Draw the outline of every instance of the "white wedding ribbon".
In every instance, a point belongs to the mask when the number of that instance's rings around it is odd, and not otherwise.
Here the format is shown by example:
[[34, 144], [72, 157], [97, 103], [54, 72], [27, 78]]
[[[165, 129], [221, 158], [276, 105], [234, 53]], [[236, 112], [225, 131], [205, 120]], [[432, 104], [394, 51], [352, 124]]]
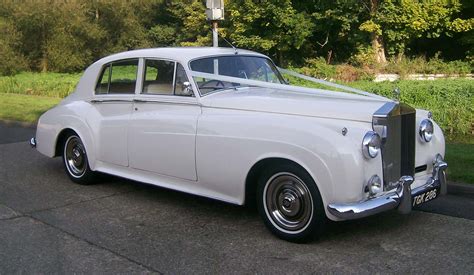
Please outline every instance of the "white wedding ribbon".
[[[240, 85], [244, 85], [281, 90], [308, 93], [315, 93], [320, 96], [350, 99], [356, 99], [360, 100], [363, 99], [381, 101], [387, 101], [387, 98], [363, 91], [349, 87], [310, 77], [305, 76], [294, 72], [279, 68], [282, 72], [310, 81], [334, 87], [345, 91], [347, 92], [340, 92], [314, 88], [310, 88], [276, 83], [272, 83], [263, 81], [220, 75], [194, 71], [190, 71], [190, 75], [193, 77], [199, 77], [211, 80], [215, 80], [240, 84]], [[351, 92], [356, 94], [346, 93]]]

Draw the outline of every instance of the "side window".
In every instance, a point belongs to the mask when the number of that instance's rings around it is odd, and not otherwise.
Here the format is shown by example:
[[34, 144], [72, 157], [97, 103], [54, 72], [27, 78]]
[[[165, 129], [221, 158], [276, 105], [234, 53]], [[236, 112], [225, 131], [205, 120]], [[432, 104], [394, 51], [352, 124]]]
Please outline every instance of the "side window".
[[173, 95], [173, 79], [175, 66], [175, 62], [162, 60], [145, 60], [145, 73], [142, 93], [150, 94], [167, 95]]
[[127, 60], [114, 62], [105, 66], [102, 71], [98, 82], [96, 88], [96, 94], [134, 94], [135, 92], [136, 78], [138, 66], [138, 59], [134, 59], [132, 60]]
[[138, 65], [138, 58], [133, 60], [128, 60], [113, 62], [111, 66], [111, 72], [109, 88], [108, 94], [134, 94], [135, 90]]
[[189, 85], [190, 85], [189, 81], [186, 75], [184, 68], [181, 64], [177, 63], [176, 73], [175, 90], [175, 95], [182, 96], [194, 96], [194, 95]]

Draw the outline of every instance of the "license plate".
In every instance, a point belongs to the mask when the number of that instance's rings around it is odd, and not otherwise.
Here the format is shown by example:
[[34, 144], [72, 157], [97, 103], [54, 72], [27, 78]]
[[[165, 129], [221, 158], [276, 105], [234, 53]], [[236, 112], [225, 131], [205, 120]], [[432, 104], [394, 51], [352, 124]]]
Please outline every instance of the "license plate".
[[417, 206], [434, 199], [439, 195], [439, 189], [437, 188], [433, 188], [435, 189], [428, 190], [413, 196], [413, 207]]

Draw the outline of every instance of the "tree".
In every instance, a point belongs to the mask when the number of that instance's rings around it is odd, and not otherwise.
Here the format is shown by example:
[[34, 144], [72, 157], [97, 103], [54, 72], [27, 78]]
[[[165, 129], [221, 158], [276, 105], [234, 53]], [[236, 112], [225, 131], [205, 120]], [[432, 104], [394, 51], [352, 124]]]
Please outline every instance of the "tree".
[[361, 24], [360, 29], [371, 34], [372, 46], [377, 62], [385, 62], [385, 48], [387, 48], [389, 54], [401, 56], [406, 50], [406, 45], [411, 41], [415, 39], [426, 38], [438, 38], [444, 33], [448, 35], [452, 35], [452, 33], [472, 30], [474, 26], [474, 19], [465, 19], [457, 18], [456, 15], [460, 10], [461, 6], [458, 0], [449, 1], [443, 0], [422, 1], [408, 0], [378, 0], [362, 1], [368, 12], [369, 18]]
[[366, 12], [364, 6], [357, 0], [310, 0], [302, 2], [302, 1], [295, 2], [295, 7], [298, 11], [302, 11], [311, 15], [311, 19], [313, 23], [312, 33], [306, 46], [305, 50], [310, 57], [317, 56], [325, 56], [327, 63], [331, 63], [334, 58], [340, 62], [347, 60], [358, 46], [366, 43], [366, 35], [359, 30], [359, 26], [362, 19], [361, 16]]
[[282, 58], [284, 54], [300, 49], [311, 35], [313, 24], [307, 14], [303, 12], [297, 12], [293, 7], [291, 0], [262, 0], [257, 2], [249, 0], [236, 0], [228, 3], [227, 7], [229, 14], [226, 25], [225, 34], [232, 39], [237, 46], [243, 47], [265, 52], [276, 57], [281, 65], [288, 62]]
[[15, 29], [12, 23], [0, 18], [0, 60], [3, 60], [0, 63], [0, 75], [11, 75], [16, 73], [27, 68], [27, 62], [25, 58], [18, 50], [21, 44], [20, 39], [20, 35]]

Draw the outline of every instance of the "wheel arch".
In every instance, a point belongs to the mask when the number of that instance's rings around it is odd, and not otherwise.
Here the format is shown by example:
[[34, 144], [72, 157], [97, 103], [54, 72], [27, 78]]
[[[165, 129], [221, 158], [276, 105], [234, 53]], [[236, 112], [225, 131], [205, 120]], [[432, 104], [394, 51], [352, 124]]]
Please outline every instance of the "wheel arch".
[[76, 131], [71, 128], [64, 128], [58, 133], [55, 144], [55, 148], [54, 157], [57, 157], [62, 156], [64, 148], [63, 147], [64, 142], [65, 142], [67, 137], [72, 134], [76, 134], [82, 139]]
[[56, 136], [54, 147], [54, 157], [62, 156], [63, 150], [62, 146], [67, 137], [71, 134], [76, 134], [81, 140], [86, 150], [89, 167], [94, 171], [95, 159], [95, 155], [92, 136], [88, 131], [88, 127], [83, 125], [77, 125], [80, 127], [74, 127], [73, 125], [69, 125], [59, 130]]
[[245, 191], [244, 204], [254, 204], [256, 196], [257, 184], [259, 178], [266, 168], [273, 165], [285, 163], [297, 166], [307, 172], [310, 177], [312, 178], [321, 194], [321, 189], [318, 182], [309, 169], [295, 160], [283, 157], [267, 157], [259, 160], [252, 166], [247, 174], [245, 181]]

